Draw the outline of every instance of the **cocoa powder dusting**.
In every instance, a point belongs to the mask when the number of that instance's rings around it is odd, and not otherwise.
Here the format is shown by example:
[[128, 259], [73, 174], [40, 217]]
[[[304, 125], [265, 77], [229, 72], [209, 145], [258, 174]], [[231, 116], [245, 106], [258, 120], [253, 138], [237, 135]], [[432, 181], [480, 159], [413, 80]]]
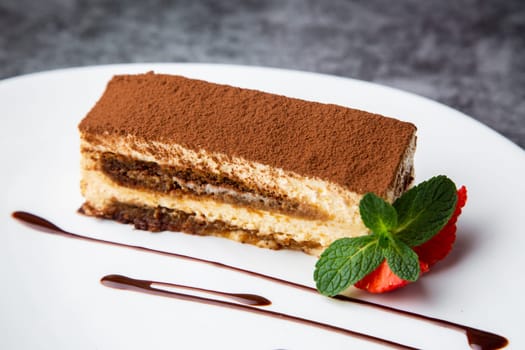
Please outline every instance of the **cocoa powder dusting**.
[[106, 135], [132, 135], [141, 139], [169, 143], [177, 143], [194, 150], [202, 149], [238, 157], [295, 172], [301, 175], [316, 177], [334, 182], [359, 193], [372, 192], [383, 194], [393, 182], [400, 163], [416, 129], [414, 125], [378, 115], [335, 105], [312, 102], [176, 76], [148, 73], [145, 74], [115, 76], [108, 84], [102, 97], [79, 125], [80, 131], [87, 134]]

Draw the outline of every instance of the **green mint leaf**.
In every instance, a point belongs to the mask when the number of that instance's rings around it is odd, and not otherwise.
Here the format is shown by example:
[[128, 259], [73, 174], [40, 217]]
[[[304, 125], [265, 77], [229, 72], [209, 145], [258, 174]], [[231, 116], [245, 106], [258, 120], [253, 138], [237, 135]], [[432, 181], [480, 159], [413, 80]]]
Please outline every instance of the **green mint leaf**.
[[420, 266], [418, 256], [408, 245], [399, 240], [391, 239], [390, 243], [387, 248], [383, 252], [389, 266], [393, 273], [403, 280], [411, 281], [415, 281], [418, 279], [420, 272]]
[[398, 225], [398, 217], [395, 208], [389, 203], [372, 193], [368, 193], [364, 195], [359, 204], [360, 214], [364, 224], [373, 232], [378, 234], [387, 233]]
[[440, 231], [443, 226], [447, 223], [454, 211], [457, 200], [456, 186], [448, 177], [440, 175], [432, 178], [416, 186], [408, 191], [395, 201], [393, 205], [397, 212], [398, 216], [398, 225], [392, 232], [395, 237], [410, 246], [417, 246], [427, 241]]
[[334, 241], [321, 255], [316, 265], [314, 273], [314, 278], [318, 291], [322, 294], [329, 296], [334, 296], [360, 280], [376, 268], [384, 260], [383, 251], [378, 244], [378, 236], [371, 233], [370, 235], [352, 238], [344, 238]]

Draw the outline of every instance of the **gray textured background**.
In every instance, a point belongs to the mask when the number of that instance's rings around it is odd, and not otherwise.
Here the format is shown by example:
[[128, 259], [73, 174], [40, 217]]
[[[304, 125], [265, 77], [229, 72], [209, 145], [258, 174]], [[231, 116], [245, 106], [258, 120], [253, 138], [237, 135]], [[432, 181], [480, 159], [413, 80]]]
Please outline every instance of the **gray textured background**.
[[277, 0], [273, 1], [187, 1], [21, 0], [0, 0], [0, 78], [55, 68], [125, 62], [210, 62], [268, 66], [313, 71], [372, 81], [410, 91], [432, 98], [464, 112], [495, 129], [524, 148], [525, 144], [525, 1], [428, 0], [366, 1]]

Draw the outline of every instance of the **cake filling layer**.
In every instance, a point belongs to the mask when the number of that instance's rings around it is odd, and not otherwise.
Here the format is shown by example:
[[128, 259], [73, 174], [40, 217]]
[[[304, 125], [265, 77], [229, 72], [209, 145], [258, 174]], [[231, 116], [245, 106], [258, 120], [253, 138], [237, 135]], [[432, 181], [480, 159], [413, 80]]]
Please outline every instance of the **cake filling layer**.
[[237, 241], [268, 248], [277, 249], [285, 248], [289, 249], [309, 251], [320, 247], [319, 243], [314, 241], [305, 241], [299, 242], [282, 233], [261, 236], [257, 230], [250, 230], [230, 225], [220, 220], [210, 221], [204, 221], [194, 214], [190, 214], [182, 211], [159, 206], [153, 207], [141, 206], [118, 202], [113, 202], [104, 209], [104, 211], [98, 211], [86, 203], [80, 208], [79, 212], [113, 220], [127, 224], [133, 224], [135, 228], [155, 232], [168, 230], [173, 231], [181, 231], [192, 234], [201, 235], [210, 235], [228, 238], [233, 238]]
[[200, 172], [196, 169], [180, 168], [169, 166], [162, 166], [154, 162], [142, 161], [108, 152], [100, 154], [100, 167], [103, 173], [119, 185], [129, 187], [154, 191], [166, 194], [176, 195], [187, 194], [212, 198], [217, 201], [248, 207], [260, 210], [265, 210], [312, 220], [324, 220], [328, 218], [327, 214], [319, 208], [291, 199], [268, 193], [260, 189], [251, 188], [242, 181], [211, 173]]

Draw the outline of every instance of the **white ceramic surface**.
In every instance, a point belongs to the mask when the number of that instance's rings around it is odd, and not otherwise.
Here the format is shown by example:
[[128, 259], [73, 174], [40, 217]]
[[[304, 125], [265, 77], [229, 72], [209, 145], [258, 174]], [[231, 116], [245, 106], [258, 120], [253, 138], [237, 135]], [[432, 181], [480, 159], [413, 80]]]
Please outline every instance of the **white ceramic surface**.
[[356, 292], [354, 296], [403, 309], [466, 324], [507, 336], [510, 348], [525, 348], [522, 320], [525, 306], [521, 296], [525, 287], [521, 269], [525, 264], [522, 248], [525, 243], [523, 221], [525, 190], [525, 152], [498, 134], [465, 115], [433, 101], [394, 89], [354, 80], [309, 73], [252, 67], [196, 64], [133, 64], [67, 69], [17, 77], [0, 82], [0, 143], [2, 196], [0, 202], [0, 349], [115, 349], [119, 348], [184, 349], [300, 349], [375, 348], [379, 345], [319, 329], [233, 310], [106, 288], [98, 282], [102, 276], [114, 273], [140, 278], [187, 284], [213, 289], [263, 294], [274, 302], [268, 309], [309, 318], [423, 348], [468, 348], [464, 334], [349, 303], [344, 303], [237, 273], [186, 261], [44, 234], [22, 225], [9, 216], [16, 210], [25, 210], [45, 217], [67, 230], [86, 235], [211, 259], [313, 286], [312, 275], [315, 259], [299, 252], [265, 250], [223, 239], [172, 233], [153, 234], [135, 230], [130, 226], [84, 217], [75, 212], [82, 202], [79, 192], [79, 147], [77, 125], [101, 94], [107, 81], [115, 74], [153, 71], [177, 74], [313, 100], [344, 105], [387, 115], [415, 123], [418, 128], [418, 146], [416, 158], [417, 182], [437, 174], [445, 174], [469, 189], [469, 201], [459, 222], [458, 241], [451, 255], [415, 284], [391, 294], [372, 295]]

